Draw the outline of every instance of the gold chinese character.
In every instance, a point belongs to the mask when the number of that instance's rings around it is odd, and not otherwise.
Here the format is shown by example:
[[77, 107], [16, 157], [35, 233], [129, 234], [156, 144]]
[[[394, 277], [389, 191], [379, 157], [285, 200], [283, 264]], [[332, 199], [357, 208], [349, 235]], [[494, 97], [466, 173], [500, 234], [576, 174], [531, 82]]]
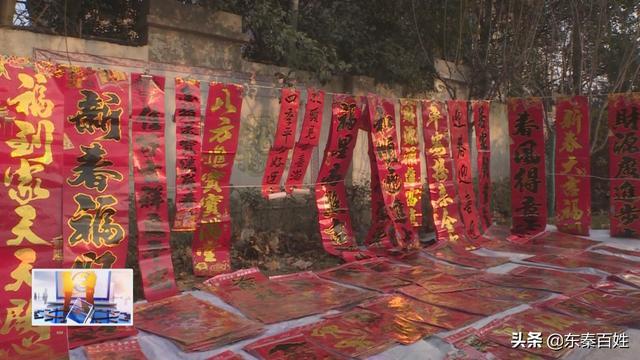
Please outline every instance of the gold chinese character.
[[563, 118], [561, 122], [561, 126], [565, 129], [569, 129], [571, 128], [576, 129], [576, 132], [579, 133], [581, 132], [581, 121], [582, 113], [577, 109], [571, 109], [566, 111]]
[[436, 201], [436, 206], [440, 208], [443, 208], [453, 203], [453, 199], [448, 195], [447, 189], [444, 183], [439, 183], [438, 185], [438, 189], [439, 195], [437, 200]]
[[433, 178], [435, 181], [440, 182], [447, 180], [449, 173], [448, 169], [445, 166], [445, 159], [443, 158], [438, 158], [434, 160], [436, 161], [432, 167], [434, 171]]
[[405, 182], [408, 183], [415, 183], [416, 181], [416, 173], [415, 169], [411, 168], [407, 168], [407, 170], [405, 176]]
[[14, 158], [23, 157], [33, 154], [35, 149], [38, 149], [44, 146], [43, 153], [40, 157], [28, 159], [31, 161], [47, 165], [51, 163], [53, 159], [52, 155], [51, 146], [53, 139], [54, 124], [48, 120], [42, 120], [38, 122], [37, 132], [34, 127], [30, 122], [15, 120], [14, 123], [19, 130], [16, 135], [16, 137], [5, 142], [12, 149], [10, 156]]
[[221, 121], [222, 125], [214, 129], [210, 129], [210, 136], [208, 140], [209, 142], [213, 142], [222, 143], [232, 138], [232, 134], [231, 130], [235, 127], [230, 124], [230, 120], [225, 117], [221, 117]]
[[446, 155], [446, 148], [443, 146], [442, 141], [444, 137], [443, 133], [436, 132], [431, 138], [432, 143], [432, 147], [428, 150], [430, 154], [436, 157], [441, 157]]
[[441, 115], [441, 114], [438, 108], [435, 104], [431, 104], [429, 108], [429, 113], [428, 120], [426, 126], [427, 127], [429, 127], [432, 123], [436, 123], [435, 124], [434, 128], [438, 129], [438, 120], [440, 119]]
[[73, 200], [77, 204], [77, 208], [72, 217], [68, 220], [68, 224], [73, 231], [69, 238], [69, 244], [72, 246], [79, 242], [96, 245], [96, 247], [109, 246], [114, 246], [120, 244], [125, 237], [125, 231], [123, 227], [115, 221], [114, 217], [117, 212], [114, 207], [119, 202], [113, 195], [97, 196], [95, 199], [90, 195], [79, 193], [74, 196]]
[[21, 163], [20, 167], [11, 175], [9, 167], [5, 173], [4, 182], [5, 187], [10, 187], [15, 176], [18, 180], [17, 188], [10, 188], [7, 193], [10, 198], [21, 205], [26, 205], [35, 200], [44, 199], [49, 198], [50, 194], [49, 190], [41, 188], [42, 179], [33, 177], [32, 174], [43, 171], [44, 167], [41, 164], [31, 165], [27, 159], [20, 159]]
[[4, 290], [7, 291], [12, 291], [14, 292], [19, 290], [22, 284], [26, 284], [31, 288], [31, 270], [36, 259], [36, 254], [34, 250], [30, 248], [23, 248], [16, 251], [14, 255], [20, 262], [17, 268], [10, 273], [10, 277], [15, 280], [13, 283], [5, 285]]
[[49, 243], [34, 233], [31, 228], [36, 217], [36, 211], [34, 207], [30, 205], [22, 205], [13, 210], [19, 216], [20, 220], [11, 230], [11, 231], [16, 237], [7, 241], [7, 245], [14, 246], [20, 245], [25, 240], [33, 244], [49, 244]]
[[211, 193], [207, 194], [203, 200], [203, 215], [209, 216], [207, 215], [219, 216], [221, 215], [218, 207], [223, 200], [222, 196], [215, 194]]
[[225, 113], [235, 113], [237, 112], [237, 108], [231, 102], [231, 95], [229, 89], [223, 88], [222, 91], [225, 95], [225, 100], [219, 97], [217, 98], [216, 99], [210, 110], [213, 112], [215, 112], [220, 109], [224, 104], [225, 108]]
[[579, 190], [578, 186], [579, 182], [578, 178], [573, 176], [569, 176], [568, 178], [567, 176], [567, 180], [562, 186], [562, 188], [565, 194], [570, 197], [577, 197], [579, 192]]
[[38, 73], [33, 77], [25, 73], [21, 73], [17, 75], [21, 83], [18, 89], [25, 89], [24, 92], [14, 98], [7, 99], [7, 105], [16, 105], [16, 111], [27, 115], [31, 115], [42, 118], [51, 117], [54, 107], [54, 102], [46, 98], [46, 94], [47, 89], [45, 85], [47, 82], [45, 75]]
[[208, 193], [212, 191], [219, 193], [221, 193], [222, 189], [219, 183], [219, 181], [223, 175], [221, 172], [215, 171], [211, 171], [213, 172], [203, 173], [201, 179], [202, 183], [203, 193]]
[[573, 152], [577, 149], [581, 149], [582, 147], [578, 142], [576, 136], [574, 132], [567, 132], [564, 140], [560, 150], [563, 151]]
[[578, 199], [566, 199], [563, 201], [564, 207], [561, 213], [561, 218], [569, 220], [579, 220], [582, 218], [583, 212], [578, 206]]
[[404, 141], [407, 145], [411, 145], [413, 146], [418, 144], [417, 134], [417, 130], [416, 127], [410, 126], [405, 126], [403, 130], [403, 137]]

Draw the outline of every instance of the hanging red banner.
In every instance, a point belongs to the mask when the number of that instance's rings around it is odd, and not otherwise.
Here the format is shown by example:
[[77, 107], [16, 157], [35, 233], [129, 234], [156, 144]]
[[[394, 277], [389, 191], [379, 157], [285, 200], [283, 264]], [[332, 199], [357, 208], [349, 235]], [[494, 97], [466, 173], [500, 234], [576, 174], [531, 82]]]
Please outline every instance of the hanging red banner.
[[318, 145], [322, 122], [322, 117], [324, 105], [324, 94], [323, 90], [307, 89], [307, 101], [301, 130], [299, 138], [294, 148], [292, 159], [285, 185], [286, 192], [290, 193], [295, 189], [300, 188], [303, 183], [311, 158], [312, 150]]
[[31, 327], [31, 306], [32, 296], [30, 271], [34, 268], [54, 268], [60, 266], [62, 257], [57, 248], [62, 235], [62, 178], [58, 175], [62, 172], [63, 97], [61, 91], [52, 77], [62, 76], [59, 70], [52, 64], [41, 62], [32, 63], [26, 58], [0, 56], [0, 171], [4, 176], [4, 186], [0, 186], [0, 206], [4, 211], [0, 224], [0, 257], [2, 261], [0, 283], [0, 358], [23, 359], [45, 358], [68, 359], [67, 329], [42, 326]]
[[478, 198], [477, 203], [481, 225], [481, 229], [484, 233], [492, 224], [491, 205], [491, 188], [490, 165], [491, 150], [490, 143], [490, 125], [489, 121], [490, 105], [490, 101], [472, 101], [473, 122], [476, 137], [478, 180]]
[[131, 120], [133, 152], [133, 169], [138, 238], [138, 258], [145, 297], [147, 301], [153, 301], [177, 294], [171, 255], [167, 197], [165, 155], [164, 148], [165, 140], [164, 77], [132, 73], [131, 78], [132, 115]]
[[230, 270], [231, 225], [230, 212], [230, 178], [238, 142], [242, 102], [242, 86], [231, 84], [212, 83], [209, 88], [203, 137], [201, 162], [202, 170], [200, 181], [202, 189], [202, 201], [200, 222], [194, 234], [193, 245], [193, 258], [194, 274], [198, 276], [212, 276]]
[[423, 192], [422, 184], [420, 154], [418, 131], [417, 103], [412, 100], [406, 100], [400, 99], [400, 142], [401, 162], [407, 169], [404, 178], [404, 191], [409, 211], [409, 219], [412, 225], [418, 228], [422, 226], [422, 190]]
[[579, 235], [588, 235], [591, 218], [591, 193], [590, 174], [589, 111], [587, 98], [583, 96], [575, 96], [571, 98], [561, 98], [556, 101], [556, 112], [555, 183], [555, 202], [556, 225], [559, 231]]
[[289, 154], [289, 150], [293, 148], [295, 139], [300, 99], [300, 91], [293, 88], [282, 88], [281, 92], [280, 109], [276, 131], [273, 144], [269, 152], [262, 182], [262, 193], [264, 197], [268, 198], [271, 193], [281, 192], [280, 184]]
[[286, 148], [287, 149], [292, 149], [294, 145], [297, 125], [300, 97], [300, 91], [293, 88], [283, 88], [281, 92], [280, 109], [275, 137], [272, 147], [276, 149]]
[[639, 118], [640, 110], [640, 93], [633, 93], [629, 94], [610, 94], [608, 101], [609, 147], [610, 162], [610, 187], [611, 201], [610, 230], [611, 236], [632, 237], [636, 238], [640, 237], [640, 147], [637, 143], [640, 136]]
[[511, 138], [510, 151], [511, 163], [510, 167], [511, 179], [511, 188], [512, 234], [521, 236], [526, 235], [537, 234], [545, 229], [547, 217], [544, 138], [543, 129], [543, 121], [544, 111], [542, 102], [539, 98], [519, 99], [513, 98], [508, 100], [509, 133]]
[[[369, 133], [368, 140], [368, 154], [370, 163], [371, 175], [370, 183], [371, 209], [371, 224], [365, 240], [365, 244], [370, 250], [384, 255], [387, 249], [395, 248], [395, 232], [393, 224], [388, 216], [380, 180], [372, 137]], [[369, 125], [365, 129], [370, 132]]]
[[[400, 249], [414, 249], [418, 247], [418, 238], [409, 220], [407, 201], [404, 190], [404, 180], [407, 169], [400, 161], [398, 151], [397, 133], [396, 133], [394, 105], [391, 101], [370, 95], [367, 100], [367, 104], [370, 135], [373, 144], [372, 169], [372, 174], [377, 173], [385, 211], [394, 231], [392, 235], [393, 245]], [[373, 161], [375, 158], [375, 167]]]
[[129, 84], [126, 73], [116, 71], [69, 67], [62, 81], [65, 99], [64, 167], [63, 172], [64, 186], [63, 217], [67, 220], [63, 230], [65, 266], [77, 268], [121, 268], [125, 266], [128, 244], [129, 198], [129, 158], [128, 115]]
[[468, 112], [467, 101], [461, 100], [449, 100], [447, 105], [450, 123], [451, 142], [453, 161], [455, 168], [455, 181], [459, 196], [460, 202], [460, 209], [461, 219], [464, 225], [466, 231], [466, 235], [471, 239], [477, 239], [481, 233], [480, 222], [476, 205], [475, 194], [473, 187], [473, 175], [471, 169], [469, 138]]
[[321, 166], [319, 170], [315, 191], [321, 237], [325, 250], [331, 254], [341, 256], [349, 261], [369, 257], [366, 253], [359, 251], [354, 237], [350, 219], [344, 180], [351, 162], [354, 148], [359, 127], [358, 122], [362, 113], [362, 99], [346, 95], [337, 95], [333, 96], [331, 126]]
[[172, 231], [194, 231], [199, 217], [201, 196], [201, 163], [200, 154], [202, 150], [201, 129], [201, 118], [200, 83], [196, 80], [187, 80], [175, 78], [175, 94], [176, 152], [176, 166], [175, 201], [176, 211]]
[[451, 155], [449, 151], [449, 137], [444, 106], [442, 102], [424, 100], [422, 104], [423, 120], [423, 131], [429, 188], [429, 193], [432, 206], [437, 241], [441, 243], [448, 241], [457, 242], [461, 239], [460, 235], [464, 233], [464, 229], [459, 220], [458, 207], [453, 179], [452, 162]]

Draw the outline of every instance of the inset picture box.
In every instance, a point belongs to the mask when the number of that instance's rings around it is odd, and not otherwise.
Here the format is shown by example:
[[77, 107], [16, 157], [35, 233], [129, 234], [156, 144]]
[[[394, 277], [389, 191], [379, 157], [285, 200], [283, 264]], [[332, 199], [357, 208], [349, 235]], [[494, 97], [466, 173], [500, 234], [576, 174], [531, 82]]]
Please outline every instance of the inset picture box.
[[131, 269], [32, 269], [32, 325], [37, 326], [131, 326], [133, 322], [133, 273]]

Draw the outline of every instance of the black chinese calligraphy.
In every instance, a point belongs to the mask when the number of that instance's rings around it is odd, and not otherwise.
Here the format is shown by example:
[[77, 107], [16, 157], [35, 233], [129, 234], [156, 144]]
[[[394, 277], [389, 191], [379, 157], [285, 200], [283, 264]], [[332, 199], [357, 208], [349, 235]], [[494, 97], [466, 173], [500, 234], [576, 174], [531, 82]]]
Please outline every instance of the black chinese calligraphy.
[[80, 146], [83, 155], [77, 158], [79, 165], [73, 168], [74, 177], [67, 180], [67, 183], [72, 186], [78, 186], [83, 185], [88, 189], [95, 189], [101, 193], [106, 189], [109, 180], [122, 181], [124, 176], [117, 171], [106, 168], [112, 166], [113, 162], [103, 159], [107, 153], [100, 143], [91, 143], [91, 146]]
[[108, 140], [113, 140], [117, 141], [121, 140], [121, 130], [120, 125], [123, 112], [122, 108], [117, 106], [121, 104], [121, 100], [117, 94], [109, 92], [105, 92], [102, 96], [93, 90], [84, 89], [80, 91], [83, 98], [77, 103], [78, 112], [67, 119], [74, 124], [76, 130], [81, 134], [86, 133], [93, 134], [97, 129], [105, 133], [101, 139]]
[[73, 246], [79, 243], [92, 244], [97, 247], [117, 245], [125, 239], [125, 231], [123, 227], [115, 221], [116, 210], [115, 207], [119, 201], [112, 195], [98, 196], [94, 199], [92, 196], [78, 192], [73, 199], [77, 206], [76, 210], [68, 222], [73, 231], [68, 240], [70, 245]]

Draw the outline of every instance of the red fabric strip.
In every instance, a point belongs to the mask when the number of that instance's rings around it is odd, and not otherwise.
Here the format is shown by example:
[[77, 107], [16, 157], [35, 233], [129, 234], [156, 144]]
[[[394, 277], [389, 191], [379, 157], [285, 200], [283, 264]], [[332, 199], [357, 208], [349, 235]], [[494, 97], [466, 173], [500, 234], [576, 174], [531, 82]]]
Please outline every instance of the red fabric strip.
[[490, 101], [472, 101], [473, 122], [475, 131], [477, 151], [478, 186], [478, 203], [479, 217], [481, 221], [481, 228], [483, 232], [492, 225], [491, 202], [491, 188], [490, 165], [491, 146], [490, 145], [490, 124], [489, 120], [490, 110]]
[[164, 123], [165, 119], [164, 100], [164, 77], [143, 75], [135, 73], [131, 74], [132, 111], [131, 125], [132, 131], [134, 183], [138, 238], [138, 256], [145, 297], [148, 301], [153, 301], [174, 295], [178, 292], [175, 284], [169, 239], [170, 235], [168, 213], [164, 143]]
[[368, 257], [368, 254], [359, 251], [352, 230], [344, 182], [345, 177], [351, 162], [357, 134], [359, 128], [358, 123], [361, 116], [363, 103], [361, 98], [345, 95], [337, 95], [333, 96], [331, 126], [327, 143], [325, 147], [323, 159], [315, 186], [316, 203], [318, 211], [320, 231], [324, 248], [328, 253], [342, 257], [346, 260], [351, 261]]
[[202, 148], [200, 105], [200, 83], [196, 80], [184, 80], [176, 77], [175, 84], [175, 94], [176, 152], [176, 192], [175, 199], [176, 211], [172, 231], [195, 231], [199, 216], [201, 196], [201, 161], [200, 156]]
[[589, 111], [587, 98], [583, 96], [576, 96], [571, 98], [556, 99], [556, 108], [555, 187], [555, 211], [556, 225], [559, 231], [579, 235], [588, 235], [591, 218], [591, 191], [590, 172]]
[[519, 99], [509, 99], [508, 104], [509, 132], [511, 140], [510, 150], [511, 164], [510, 170], [511, 176], [511, 182], [512, 234], [517, 235], [527, 235], [539, 233], [545, 229], [547, 218], [544, 138], [543, 131], [543, 121], [544, 111], [542, 101], [538, 98]]
[[[404, 180], [407, 169], [400, 161], [399, 157], [397, 136], [395, 122], [395, 112], [393, 103], [387, 99], [383, 99], [377, 96], [369, 95], [368, 100], [368, 115], [371, 141], [373, 145], [372, 168], [372, 173], [377, 172], [381, 192], [384, 203], [384, 208], [394, 231], [390, 234], [395, 246], [401, 249], [413, 249], [418, 247], [418, 238], [410, 222], [406, 196], [404, 190]], [[375, 158], [375, 167], [373, 162]]]
[[65, 111], [64, 168], [63, 172], [64, 186], [63, 217], [67, 219], [63, 232], [65, 265], [77, 268], [121, 268], [125, 266], [127, 254], [129, 210], [129, 158], [128, 115], [129, 83], [125, 72], [72, 67], [67, 69], [61, 81], [64, 87]]
[[62, 91], [53, 76], [61, 76], [54, 65], [42, 62], [30, 63], [27, 58], [5, 57], [0, 55], [0, 110], [0, 157], [0, 171], [4, 176], [4, 186], [0, 186], [0, 206], [4, 211], [0, 224], [0, 325], [0, 357], [14, 359], [33, 359], [37, 358], [68, 359], [67, 329], [63, 327], [31, 326], [32, 291], [30, 270], [34, 268], [60, 268], [62, 257], [55, 249], [55, 244], [62, 236], [62, 187], [63, 143], [64, 102]]
[[290, 193], [295, 189], [300, 188], [303, 183], [305, 175], [311, 159], [313, 149], [318, 145], [322, 122], [322, 117], [324, 105], [324, 92], [320, 90], [315, 90], [311, 88], [307, 90], [307, 101], [300, 135], [293, 152], [292, 159], [285, 185], [286, 192]]
[[[267, 199], [271, 193], [281, 192], [280, 184], [289, 154], [289, 150], [294, 147], [300, 99], [300, 91], [293, 88], [282, 88], [281, 92], [280, 109], [276, 131], [273, 144], [269, 152], [262, 181], [262, 195]], [[299, 150], [298, 157], [302, 154]]]
[[466, 231], [466, 235], [471, 239], [476, 239], [481, 235], [480, 221], [478, 217], [478, 212], [476, 207], [475, 192], [473, 188], [473, 177], [471, 166], [469, 140], [468, 109], [466, 100], [451, 100], [447, 102], [450, 126], [452, 155], [455, 168], [455, 181], [459, 196], [460, 202], [460, 209], [461, 219], [464, 225]]
[[404, 178], [404, 190], [409, 211], [409, 217], [411, 224], [415, 227], [421, 227], [423, 214], [422, 211], [422, 191], [423, 193], [421, 170], [420, 153], [418, 129], [417, 102], [410, 100], [400, 100], [400, 143], [401, 161], [407, 168]]
[[640, 148], [638, 142], [640, 135], [640, 92], [630, 94], [611, 94], [609, 98], [608, 109], [610, 169], [610, 190], [611, 198], [610, 229], [611, 236], [640, 237]]
[[452, 162], [451, 155], [449, 151], [449, 140], [445, 110], [442, 102], [424, 100], [422, 104], [423, 120], [423, 133], [425, 144], [425, 152], [427, 163], [427, 170], [430, 200], [433, 208], [433, 214], [437, 241], [441, 243], [462, 241], [460, 235], [464, 233], [463, 225], [459, 220], [458, 207], [453, 179]]
[[203, 137], [201, 164], [202, 168], [201, 178], [202, 194], [202, 202], [200, 223], [195, 231], [192, 245], [194, 274], [198, 276], [211, 276], [230, 270], [231, 225], [230, 218], [230, 178], [238, 142], [242, 102], [242, 86], [231, 84], [212, 83], [209, 88]]

